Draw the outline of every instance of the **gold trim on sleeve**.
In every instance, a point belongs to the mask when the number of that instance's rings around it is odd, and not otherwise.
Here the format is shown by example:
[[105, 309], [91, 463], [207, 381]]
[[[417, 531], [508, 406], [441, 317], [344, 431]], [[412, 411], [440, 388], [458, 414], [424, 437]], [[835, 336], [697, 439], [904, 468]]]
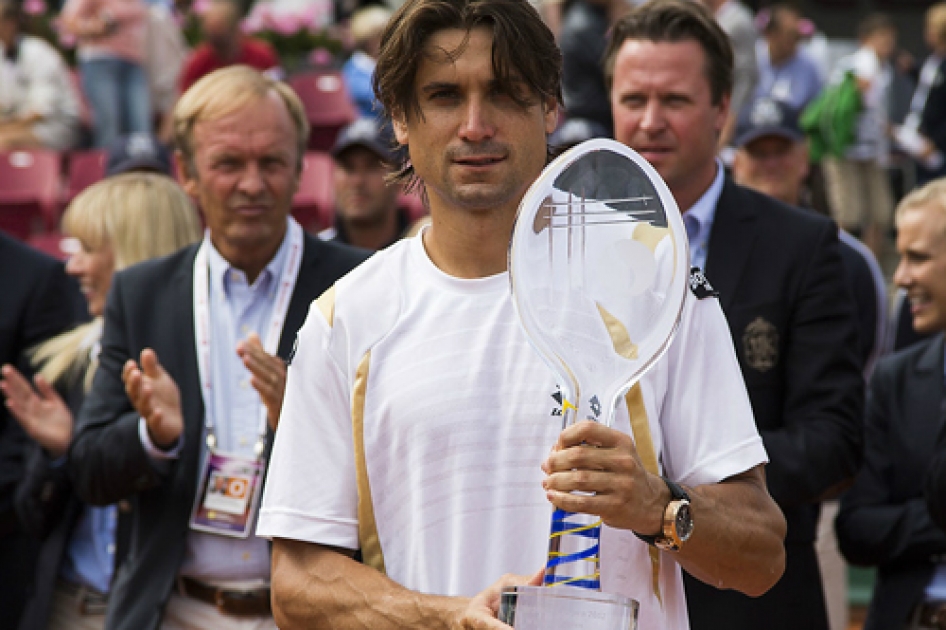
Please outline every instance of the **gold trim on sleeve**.
[[316, 299], [315, 304], [325, 318], [330, 328], [333, 326], [334, 318], [335, 296], [335, 286], [334, 284], [322, 294]]
[[[353, 387], [352, 406], [352, 417], [354, 448], [354, 455], [358, 500], [357, 510], [360, 546], [364, 563], [385, 574], [385, 566], [375, 518], [367, 469], [364, 439], [364, 415], [370, 359], [370, 350], [364, 355], [357, 368]], [[331, 292], [334, 298], [334, 290], [330, 289], [323, 297]]]

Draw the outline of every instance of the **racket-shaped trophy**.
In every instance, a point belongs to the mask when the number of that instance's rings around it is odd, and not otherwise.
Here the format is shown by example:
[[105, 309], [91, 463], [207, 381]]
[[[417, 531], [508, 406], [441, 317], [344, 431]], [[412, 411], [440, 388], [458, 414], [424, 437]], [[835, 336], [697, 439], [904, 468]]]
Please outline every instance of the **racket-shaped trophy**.
[[[612, 140], [594, 139], [576, 146], [550, 163], [522, 199], [510, 246], [509, 265], [514, 300], [521, 323], [532, 344], [554, 372], [562, 389], [564, 427], [586, 418], [612, 425], [616, 408], [628, 391], [667, 350], [680, 319], [688, 284], [688, 246], [683, 222], [671, 193], [656, 171], [635, 152]], [[544, 587], [520, 587], [504, 595], [500, 618], [520, 630], [555, 628], [559, 630], [628, 630], [636, 627], [637, 601], [600, 591], [599, 548], [601, 522], [598, 517], [555, 510], [553, 514]]]

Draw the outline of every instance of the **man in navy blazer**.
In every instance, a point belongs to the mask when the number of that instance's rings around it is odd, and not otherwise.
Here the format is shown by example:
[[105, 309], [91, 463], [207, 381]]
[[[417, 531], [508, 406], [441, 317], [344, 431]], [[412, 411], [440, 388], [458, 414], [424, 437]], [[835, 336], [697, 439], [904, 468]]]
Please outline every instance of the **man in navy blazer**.
[[851, 563], [878, 567], [877, 580], [864, 628], [868, 630], [941, 628], [946, 618], [946, 534], [935, 522], [942, 519], [944, 506], [942, 464], [934, 465], [946, 448], [946, 431], [943, 333], [946, 329], [946, 180], [938, 179], [905, 197], [896, 212], [897, 246], [901, 259], [893, 278], [896, 284], [905, 290], [916, 331], [931, 336], [878, 362], [868, 390], [865, 430], [865, 462], [851, 489], [843, 496], [836, 525], [841, 551]]
[[[24, 373], [32, 374], [27, 351], [43, 341], [78, 323], [82, 300], [75, 282], [68, 278], [61, 263], [0, 232], [0, 350], [0, 365], [11, 364]], [[0, 628], [15, 628], [22, 610], [32, 578], [39, 543], [17, 521], [14, 506], [15, 489], [23, 475], [29, 439], [18, 423], [9, 414], [5, 406], [0, 404]]]
[[631, 11], [614, 27], [605, 65], [610, 84], [616, 138], [642, 154], [666, 181], [683, 214], [690, 239], [691, 263], [702, 268], [717, 291], [729, 325], [758, 426], [770, 459], [766, 472], [769, 491], [784, 512], [788, 525], [785, 575], [767, 594], [755, 599], [730, 591], [719, 590], [685, 575], [691, 627], [695, 629], [756, 629], [763, 622], [767, 629], [827, 629], [827, 617], [814, 544], [820, 502], [852, 478], [860, 461], [863, 383], [856, 354], [856, 332], [850, 295], [844, 285], [836, 226], [826, 218], [791, 207], [730, 182], [716, 158], [717, 141], [729, 115], [733, 54], [727, 38], [701, 6], [682, 0], [656, 0]]
[[[125, 500], [131, 503], [128, 544], [114, 578], [106, 615], [106, 628], [140, 630], [191, 625], [226, 629], [256, 618], [257, 628], [274, 627], [269, 606], [269, 543], [254, 536], [255, 507], [249, 507], [249, 536], [227, 536], [222, 511], [230, 510], [252, 479], [249, 462], [265, 467], [285, 387], [285, 363], [312, 301], [366, 257], [366, 253], [306, 235], [288, 214], [301, 172], [308, 127], [300, 100], [288, 87], [246, 67], [236, 66], [212, 73], [194, 85], [177, 104], [174, 117], [179, 177], [186, 191], [199, 202], [208, 227], [204, 241], [165, 258], [147, 262], [116, 274], [107, 303], [99, 369], [80, 415], [69, 458], [77, 493], [88, 503], [103, 505]], [[199, 484], [218, 485], [220, 476], [227, 480], [229, 503], [197, 498]], [[191, 520], [193, 509], [203, 508], [204, 520]], [[210, 461], [227, 461], [213, 476]]]

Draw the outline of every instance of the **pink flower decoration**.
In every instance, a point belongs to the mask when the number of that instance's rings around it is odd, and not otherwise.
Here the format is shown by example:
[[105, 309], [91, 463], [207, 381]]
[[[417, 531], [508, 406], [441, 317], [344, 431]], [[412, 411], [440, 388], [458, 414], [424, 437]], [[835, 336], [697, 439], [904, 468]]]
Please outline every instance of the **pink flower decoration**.
[[40, 15], [46, 13], [47, 9], [46, 3], [42, 0], [27, 0], [23, 5], [23, 10], [26, 15]]
[[309, 56], [309, 64], [316, 67], [326, 67], [331, 65], [333, 61], [332, 54], [324, 48], [319, 47], [313, 50]]
[[283, 15], [276, 15], [272, 17], [272, 27], [275, 32], [282, 35], [287, 36], [294, 34], [299, 30], [296, 18], [290, 14], [285, 14]]

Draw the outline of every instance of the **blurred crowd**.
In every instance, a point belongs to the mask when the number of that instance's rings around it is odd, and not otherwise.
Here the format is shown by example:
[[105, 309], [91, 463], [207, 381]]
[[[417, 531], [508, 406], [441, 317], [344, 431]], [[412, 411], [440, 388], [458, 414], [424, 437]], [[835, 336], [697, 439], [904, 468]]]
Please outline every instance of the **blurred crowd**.
[[[0, 628], [274, 628], [269, 542], [251, 535], [265, 466], [277, 427], [297, 332], [311, 307], [332, 321], [334, 283], [372, 254], [424, 231], [434, 215], [405, 126], [382, 105], [376, 71], [391, 18], [403, 14], [401, 3], [216, 0], [66, 0], [58, 7], [30, 0], [0, 0], [0, 160], [33, 164], [29, 155], [57, 155], [55, 223], [0, 236], [0, 501]], [[738, 0], [698, 0], [729, 41], [725, 50], [673, 25], [635, 22], [640, 0], [547, 0], [533, 4], [561, 50], [561, 102], [549, 138], [549, 156], [592, 138], [613, 138], [638, 151], [663, 176], [684, 215], [692, 261], [717, 286], [768, 459], [768, 488], [787, 521], [785, 578], [769, 593], [754, 600], [686, 578], [690, 623], [698, 629], [780, 627], [845, 630], [849, 624], [848, 563], [879, 569], [866, 627], [879, 630], [946, 628], [946, 453], [942, 445], [946, 258], [946, 3], [932, 4], [925, 13], [926, 58], [916, 60], [899, 49], [896, 22], [881, 13], [867, 15], [849, 33], [855, 44], [837, 54], [816, 24], [791, 2], [768, 3], [755, 14]], [[69, 190], [70, 173], [87, 153], [101, 162], [91, 177]], [[675, 65], [674, 47], [696, 43]], [[756, 223], [748, 208], [779, 217]]]

